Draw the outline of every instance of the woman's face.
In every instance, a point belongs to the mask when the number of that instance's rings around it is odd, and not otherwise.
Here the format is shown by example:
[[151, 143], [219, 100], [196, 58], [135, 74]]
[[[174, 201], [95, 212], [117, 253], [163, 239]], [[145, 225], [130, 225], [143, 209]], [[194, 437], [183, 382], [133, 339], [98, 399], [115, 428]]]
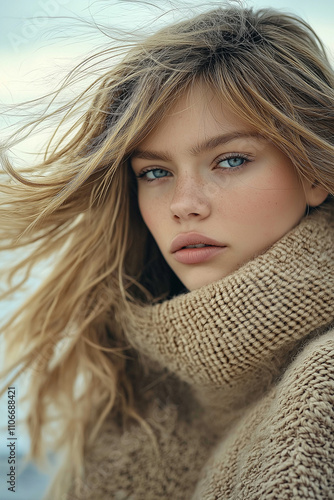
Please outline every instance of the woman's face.
[[[132, 156], [132, 167], [138, 179], [138, 198], [141, 214], [166, 261], [188, 290], [193, 290], [227, 276], [248, 261], [264, 251], [296, 225], [305, 213], [308, 192], [311, 188], [306, 182], [302, 183], [289, 159], [277, 148], [248, 125], [212, 94], [198, 86], [177, 102], [169, 114], [165, 116], [159, 125], [139, 146]], [[201, 245], [197, 248], [184, 248], [190, 245]]]

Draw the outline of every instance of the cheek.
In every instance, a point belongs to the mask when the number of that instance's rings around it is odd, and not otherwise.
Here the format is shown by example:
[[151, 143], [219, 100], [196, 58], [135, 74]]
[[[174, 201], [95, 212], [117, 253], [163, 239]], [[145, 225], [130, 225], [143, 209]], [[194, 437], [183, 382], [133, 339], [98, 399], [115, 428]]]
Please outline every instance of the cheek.
[[263, 191], [264, 203], [272, 217], [278, 217], [284, 225], [285, 218], [291, 221], [298, 219], [302, 216], [306, 207], [306, 199], [302, 184], [299, 179], [292, 166], [284, 164], [278, 166], [273, 172], [270, 179], [270, 183], [271, 189], [269, 186]]
[[282, 233], [291, 228], [298, 222], [303, 215], [306, 207], [306, 202], [304, 192], [301, 183], [293, 171], [292, 171], [284, 164], [282, 168], [278, 167], [270, 170], [266, 175], [257, 179], [253, 179], [251, 183], [244, 184], [235, 190], [234, 197], [231, 201], [234, 207], [231, 213], [235, 223], [243, 221], [250, 228], [255, 228], [262, 229], [266, 234], [273, 233], [280, 237]]

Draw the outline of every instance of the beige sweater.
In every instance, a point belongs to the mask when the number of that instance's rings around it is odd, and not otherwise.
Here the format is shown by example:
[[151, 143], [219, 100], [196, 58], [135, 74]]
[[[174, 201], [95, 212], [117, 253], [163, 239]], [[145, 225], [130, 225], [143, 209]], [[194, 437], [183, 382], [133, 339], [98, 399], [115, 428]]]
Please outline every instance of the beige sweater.
[[330, 328], [334, 323], [334, 229], [331, 219], [320, 212], [307, 217], [293, 230], [266, 252], [223, 280], [156, 305], [136, 310], [136, 324], [129, 326], [129, 339], [151, 367], [149, 379], [142, 382], [143, 394], [150, 397], [145, 417], [156, 439], [156, 447], [143, 429], [134, 424], [122, 433], [113, 421], [109, 421], [86, 458], [86, 471], [80, 496], [70, 493], [67, 499], [98, 500], [205, 500], [334, 499], [334, 330]]

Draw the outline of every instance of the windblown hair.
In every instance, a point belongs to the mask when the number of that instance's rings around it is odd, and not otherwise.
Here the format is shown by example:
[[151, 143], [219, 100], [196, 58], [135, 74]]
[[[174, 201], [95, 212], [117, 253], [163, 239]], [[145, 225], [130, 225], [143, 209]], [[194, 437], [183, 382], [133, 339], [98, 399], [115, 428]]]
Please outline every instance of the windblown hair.
[[[89, 95], [94, 94], [89, 110], [70, 126], [71, 137], [50, 145], [43, 161], [36, 165], [30, 175], [20, 175], [3, 155], [2, 203], [0, 209], [2, 250], [33, 249], [24, 260], [8, 270], [9, 281], [26, 271], [19, 285], [13, 285], [7, 293], [13, 292], [24, 284], [33, 266], [46, 257], [54, 258], [54, 269], [4, 327], [8, 353], [8, 374], [16, 368], [16, 374], [29, 370], [30, 384], [29, 396], [31, 404], [29, 419], [33, 456], [38, 457], [42, 449], [43, 429], [52, 418], [63, 419], [58, 445], [68, 444], [68, 469], [79, 474], [85, 445], [92, 441], [108, 415], [144, 421], [136, 403], [136, 385], [145, 370], [127, 336], [126, 321], [132, 314], [131, 303], [145, 304], [171, 296], [180, 290], [178, 281], [166, 264], [140, 216], [136, 198], [136, 186], [129, 164], [131, 153], [156, 126], [176, 100], [198, 83], [208, 87], [243, 119], [267, 138], [290, 158], [300, 176], [323, 185], [332, 195], [334, 191], [334, 111], [333, 73], [321, 42], [311, 28], [299, 18], [267, 9], [257, 11], [235, 7], [219, 8], [167, 27], [129, 49], [122, 61], [114, 64], [83, 93], [68, 105], [68, 116]], [[112, 59], [115, 48], [104, 50], [104, 60]]]

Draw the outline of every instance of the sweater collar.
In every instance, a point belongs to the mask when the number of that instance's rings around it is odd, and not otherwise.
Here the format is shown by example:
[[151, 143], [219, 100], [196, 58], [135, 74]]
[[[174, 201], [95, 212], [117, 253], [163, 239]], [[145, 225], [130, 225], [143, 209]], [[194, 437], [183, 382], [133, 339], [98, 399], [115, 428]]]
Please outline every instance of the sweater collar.
[[334, 230], [331, 217], [320, 210], [304, 218], [299, 225], [287, 234], [267, 251], [222, 280], [156, 305], [143, 307], [134, 307], [135, 321], [128, 328], [129, 339], [136, 349], [197, 388], [206, 390], [217, 389], [225, 394], [234, 393], [241, 388], [243, 393], [250, 391], [256, 393], [275, 378], [301, 341], [315, 331], [331, 323], [334, 318], [333, 308], [334, 288]]

